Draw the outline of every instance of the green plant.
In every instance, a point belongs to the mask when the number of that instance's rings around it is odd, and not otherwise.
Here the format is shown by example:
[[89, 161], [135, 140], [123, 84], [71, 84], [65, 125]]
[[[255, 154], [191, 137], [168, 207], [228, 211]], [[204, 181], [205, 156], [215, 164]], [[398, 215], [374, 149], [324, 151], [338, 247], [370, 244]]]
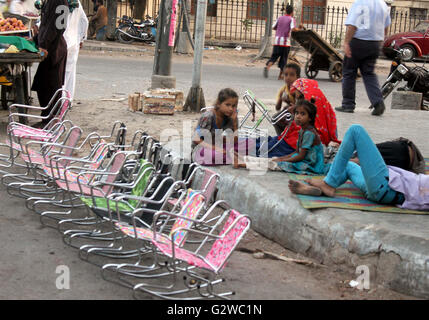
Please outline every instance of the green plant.
[[243, 28], [245, 31], [249, 31], [251, 28], [253, 24], [253, 22], [249, 19], [244, 19], [239, 21], [243, 24]]
[[330, 32], [329, 39], [329, 43], [335, 48], [339, 48], [341, 45], [342, 39], [341, 34], [333, 33], [335, 32]]

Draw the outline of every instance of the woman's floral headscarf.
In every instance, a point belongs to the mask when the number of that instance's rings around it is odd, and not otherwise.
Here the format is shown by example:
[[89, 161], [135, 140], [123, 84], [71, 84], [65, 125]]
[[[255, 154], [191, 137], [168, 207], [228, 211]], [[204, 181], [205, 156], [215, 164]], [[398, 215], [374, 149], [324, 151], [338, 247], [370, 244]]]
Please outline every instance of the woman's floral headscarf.
[[331, 105], [321, 90], [319, 89], [317, 81], [303, 78], [298, 78], [292, 85], [290, 91], [291, 94], [298, 90], [304, 97], [304, 99], [309, 100], [314, 99], [314, 103], [317, 108], [317, 112], [315, 124], [315, 127], [318, 132], [323, 144], [328, 145], [332, 141], [340, 143], [337, 137], [337, 122], [335, 113]]

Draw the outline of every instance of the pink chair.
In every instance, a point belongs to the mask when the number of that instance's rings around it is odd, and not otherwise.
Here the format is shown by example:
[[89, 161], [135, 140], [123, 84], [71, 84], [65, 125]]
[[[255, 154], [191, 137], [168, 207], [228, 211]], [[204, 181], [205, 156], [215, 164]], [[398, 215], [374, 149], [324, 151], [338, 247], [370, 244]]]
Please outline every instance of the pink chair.
[[[176, 245], [180, 246], [186, 238], [186, 233], [183, 229], [181, 232], [175, 232], [180, 228], [188, 228], [192, 226], [193, 220], [197, 219], [200, 212], [204, 206], [205, 200], [204, 196], [197, 192], [190, 190], [184, 200], [185, 204], [181, 209], [180, 213], [176, 214], [169, 213], [170, 217], [174, 215], [176, 219], [168, 235], [160, 232], [158, 241], [168, 243], [172, 238]], [[120, 222], [116, 222], [116, 227], [129, 237], [141, 240], [152, 241], [154, 238], [155, 233], [152, 229], [139, 227], [135, 225], [130, 225]], [[164, 223], [162, 230], [164, 229], [165, 225]], [[174, 234], [173, 238], [170, 237]]]
[[[207, 168], [201, 166], [195, 163], [192, 163], [189, 171], [188, 177], [185, 177], [185, 183], [187, 187], [200, 192], [203, 194], [206, 200], [206, 209], [210, 205], [214, 197], [216, 190], [217, 183], [219, 179], [219, 175], [213, 171]], [[199, 171], [203, 175], [201, 179], [201, 183], [197, 184], [196, 181], [198, 181], [196, 177]], [[177, 203], [177, 199], [171, 199], [169, 204], [176, 205]]]
[[[31, 207], [35, 212], [39, 214], [41, 223], [44, 224], [43, 219], [45, 217], [59, 221], [63, 219], [65, 215], [70, 215], [75, 208], [84, 206], [80, 200], [80, 196], [87, 196], [106, 197], [112, 192], [115, 179], [121, 171], [125, 163], [129, 157], [136, 157], [136, 153], [119, 151], [115, 153], [106, 165], [106, 157], [102, 158], [101, 165], [97, 162], [97, 166], [103, 166], [105, 169], [90, 169], [86, 167], [79, 167], [75, 165], [79, 162], [75, 161], [72, 166], [68, 166], [63, 170], [56, 167], [52, 172], [49, 168], [45, 173], [54, 172], [53, 181], [56, 186], [56, 194], [50, 199], [33, 199], [35, 200]], [[69, 210], [65, 211], [54, 211], [43, 209], [39, 209], [40, 206], [44, 207], [47, 205]], [[31, 199], [27, 199], [29, 202]]]
[[[192, 229], [188, 228], [178, 229], [175, 232], [187, 231], [188, 237], [197, 236], [203, 239], [198, 247], [185, 243], [180, 247], [171, 241], [167, 242], [158, 240], [156, 236], [152, 242], [156, 249], [169, 259], [166, 268], [171, 271], [171, 275], [174, 279], [169, 285], [161, 287], [160, 285], [149, 281], [143, 282], [133, 287], [134, 296], [137, 297], [137, 293], [142, 291], [164, 299], [179, 299], [190, 300], [208, 298], [225, 298], [235, 292], [230, 292], [216, 293], [213, 286], [220, 283], [225, 279], [216, 279], [216, 277], [224, 268], [229, 258], [238, 244], [250, 227], [251, 221], [249, 217], [241, 214], [233, 209], [226, 209], [216, 222], [211, 228], [209, 232], [204, 232], [194, 228]], [[215, 276], [209, 279], [200, 272], [203, 270], [209, 271]], [[184, 282], [181, 286], [178, 281], [178, 273], [184, 273]], [[190, 296], [190, 294], [197, 292], [197, 296]], [[173, 240], [174, 233], [170, 236]], [[185, 264], [184, 268], [181, 263]]]
[[[67, 133], [65, 139], [60, 143], [46, 143], [35, 141], [28, 141], [23, 147], [20, 145], [12, 145], [13, 149], [20, 150], [21, 157], [26, 167], [26, 172], [22, 173], [14, 173], [6, 174], [2, 177], [1, 181], [7, 188], [8, 193], [12, 195], [27, 198], [33, 196], [31, 193], [35, 191], [45, 193], [42, 186], [46, 186], [45, 181], [50, 179], [45, 179], [45, 175], [41, 169], [51, 156], [57, 156], [70, 157], [82, 134], [82, 130], [78, 127], [73, 127]], [[63, 166], [67, 165], [67, 162], [62, 162]], [[14, 195], [13, 191], [18, 191], [18, 193]]]
[[[57, 124], [64, 121], [67, 113], [70, 109], [72, 104], [71, 102], [70, 95], [65, 89], [58, 89], [46, 107], [41, 107], [26, 105], [14, 104], [9, 107], [9, 123], [7, 132], [14, 137], [17, 137], [25, 139], [30, 139], [40, 141], [45, 141], [50, 139], [54, 133]], [[42, 128], [36, 128], [20, 123], [18, 118], [33, 119], [45, 120], [52, 119]], [[41, 111], [50, 108], [50, 114], [44, 117], [25, 113], [17, 113], [13, 112], [16, 108], [28, 110], [39, 110]], [[46, 139], [44, 140], [37, 140], [39, 139]]]

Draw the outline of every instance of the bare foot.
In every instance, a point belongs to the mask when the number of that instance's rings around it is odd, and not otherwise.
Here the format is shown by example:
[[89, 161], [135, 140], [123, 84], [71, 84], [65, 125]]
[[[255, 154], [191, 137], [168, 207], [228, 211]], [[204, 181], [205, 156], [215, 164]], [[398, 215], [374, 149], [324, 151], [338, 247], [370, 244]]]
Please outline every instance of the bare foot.
[[248, 168], [246, 166], [246, 164], [240, 163], [236, 164], [238, 163], [234, 163], [233, 166], [234, 169], [244, 168]]
[[296, 194], [300, 194], [316, 196], [321, 196], [322, 194], [322, 190], [316, 187], [308, 185], [304, 183], [298, 181], [290, 180], [289, 183], [289, 188], [292, 193]]
[[233, 163], [233, 168], [237, 169], [240, 168], [246, 168], [246, 165], [243, 158], [239, 153], [234, 151], [233, 153], [232, 151]]
[[323, 181], [325, 180], [313, 179], [309, 179], [305, 181], [307, 182], [311, 185], [318, 188], [327, 196], [331, 197], [335, 197], [335, 195], [336, 189], [328, 185]]

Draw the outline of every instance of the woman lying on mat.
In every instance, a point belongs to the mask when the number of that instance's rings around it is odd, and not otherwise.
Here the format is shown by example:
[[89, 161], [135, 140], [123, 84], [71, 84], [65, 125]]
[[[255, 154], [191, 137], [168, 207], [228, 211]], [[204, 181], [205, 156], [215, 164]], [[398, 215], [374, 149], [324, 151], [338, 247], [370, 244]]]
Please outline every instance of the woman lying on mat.
[[[421, 210], [429, 210], [429, 175], [417, 174], [395, 167], [386, 165], [379, 151], [364, 128], [359, 125], [352, 125], [347, 131], [327, 175], [323, 180], [312, 179], [306, 180], [310, 185], [293, 180], [289, 181], [289, 188], [293, 193], [317, 196], [323, 195], [334, 197], [337, 188], [349, 179], [363, 192], [366, 198], [372, 201], [383, 204], [391, 204], [396, 205], [404, 209]], [[349, 161], [356, 150], [360, 162], [360, 166], [353, 162]]]
[[[421, 152], [415, 144], [410, 140], [406, 138], [400, 137], [400, 138], [376, 144], [376, 145], [382, 156], [387, 166], [388, 165], [398, 167], [403, 169], [409, 171], [419, 174], [420, 173], [425, 173], [425, 160]], [[350, 160], [359, 164], [359, 161], [358, 157], [354, 157]]]

